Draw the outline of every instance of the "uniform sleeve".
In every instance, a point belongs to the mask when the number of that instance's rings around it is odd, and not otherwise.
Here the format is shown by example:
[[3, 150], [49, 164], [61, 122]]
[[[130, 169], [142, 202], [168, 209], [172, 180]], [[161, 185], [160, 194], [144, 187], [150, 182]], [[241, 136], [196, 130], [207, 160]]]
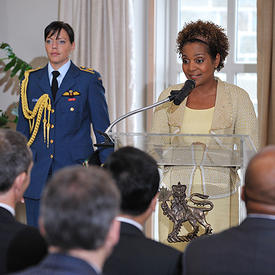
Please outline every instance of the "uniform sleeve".
[[[107, 129], [110, 124], [109, 116], [108, 112], [108, 108], [105, 96], [105, 90], [102, 84], [102, 81], [99, 73], [95, 72], [95, 76], [90, 86], [89, 97], [89, 104], [91, 119], [93, 130], [95, 134], [97, 144], [104, 143], [104, 137], [97, 132], [99, 131], [103, 132]], [[99, 157], [100, 155], [100, 160], [103, 164], [110, 153], [113, 152], [113, 148], [109, 148], [99, 147], [100, 152]]]

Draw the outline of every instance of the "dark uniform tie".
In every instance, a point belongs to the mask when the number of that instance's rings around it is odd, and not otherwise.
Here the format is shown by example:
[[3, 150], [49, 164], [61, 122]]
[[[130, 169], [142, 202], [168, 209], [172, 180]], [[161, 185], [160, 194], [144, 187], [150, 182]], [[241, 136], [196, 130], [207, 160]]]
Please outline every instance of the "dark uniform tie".
[[55, 100], [56, 95], [58, 88], [58, 84], [57, 77], [61, 74], [57, 71], [53, 71], [52, 74], [53, 75], [52, 84], [51, 88], [52, 92], [53, 99]]

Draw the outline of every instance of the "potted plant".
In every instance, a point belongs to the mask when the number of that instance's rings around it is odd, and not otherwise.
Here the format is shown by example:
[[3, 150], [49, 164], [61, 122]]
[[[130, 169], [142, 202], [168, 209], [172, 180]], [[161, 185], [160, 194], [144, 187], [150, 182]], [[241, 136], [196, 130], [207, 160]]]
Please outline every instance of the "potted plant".
[[[6, 57], [0, 59], [0, 61], [4, 62], [5, 64], [4, 69], [2, 69], [6, 72], [11, 70], [10, 77], [14, 77], [16, 75], [18, 76], [19, 80], [22, 80], [24, 76], [25, 71], [30, 69], [33, 67], [26, 62], [16, 56], [9, 44], [2, 42], [0, 45], [0, 49], [4, 51], [6, 55]], [[0, 128], [9, 128], [9, 123], [17, 123], [18, 115], [18, 103], [16, 103], [11, 112], [12, 115], [15, 116], [15, 119], [11, 120], [8, 114], [2, 110], [0, 110]]]

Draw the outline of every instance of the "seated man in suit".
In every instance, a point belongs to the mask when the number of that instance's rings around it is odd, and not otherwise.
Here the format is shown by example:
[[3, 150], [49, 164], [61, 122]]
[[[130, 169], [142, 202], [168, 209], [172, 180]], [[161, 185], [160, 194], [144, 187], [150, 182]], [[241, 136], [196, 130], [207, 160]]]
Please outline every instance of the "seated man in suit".
[[155, 208], [157, 200], [160, 178], [156, 161], [146, 153], [138, 149], [131, 147], [124, 147], [111, 154], [103, 167], [110, 171], [121, 193], [121, 210], [120, 215], [116, 218], [121, 222], [120, 241], [115, 247], [112, 254], [107, 260], [103, 270], [105, 275], [127, 274], [136, 275], [150, 275], [179, 274], [180, 270], [181, 252], [173, 248], [145, 237], [143, 231], [143, 227], [146, 221], [151, 215]]
[[46, 187], [43, 195], [39, 223], [40, 229], [49, 244], [49, 255], [37, 266], [29, 269], [18, 274], [38, 275], [54, 274], [57, 275], [96, 275], [101, 273], [102, 266], [106, 258], [111, 253], [112, 247], [118, 242], [120, 223], [114, 219], [119, 209], [120, 195], [110, 175], [101, 168], [95, 167], [91, 167], [87, 168], [79, 166], [71, 166], [60, 170], [53, 176]]
[[27, 146], [27, 139], [21, 134], [12, 130], [0, 129], [0, 274], [4, 274], [11, 271], [16, 271], [38, 263], [47, 253], [47, 246], [45, 241], [42, 237], [37, 229], [20, 223], [15, 220], [15, 207], [18, 202], [23, 201], [23, 195], [30, 182], [30, 173], [32, 166], [32, 154], [30, 150]]
[[190, 243], [185, 252], [183, 258], [183, 262], [184, 274], [194, 274], [198, 275], [203, 274], [247, 274], [256, 275], [274, 274], [275, 270], [275, 263], [274, 259], [275, 251], [275, 155], [275, 145], [266, 147], [252, 158], [248, 165], [245, 176], [245, 183], [242, 189], [242, 198], [246, 204], [247, 212], [247, 217], [240, 225], [211, 236], [202, 237]]

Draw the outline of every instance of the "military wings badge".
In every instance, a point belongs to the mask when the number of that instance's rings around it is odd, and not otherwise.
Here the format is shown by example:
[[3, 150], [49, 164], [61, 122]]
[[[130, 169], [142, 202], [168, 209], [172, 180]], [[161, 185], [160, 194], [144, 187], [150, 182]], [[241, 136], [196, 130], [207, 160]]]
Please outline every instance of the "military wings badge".
[[79, 92], [71, 90], [67, 91], [62, 94], [62, 96], [69, 97], [79, 96], [81, 94]]

